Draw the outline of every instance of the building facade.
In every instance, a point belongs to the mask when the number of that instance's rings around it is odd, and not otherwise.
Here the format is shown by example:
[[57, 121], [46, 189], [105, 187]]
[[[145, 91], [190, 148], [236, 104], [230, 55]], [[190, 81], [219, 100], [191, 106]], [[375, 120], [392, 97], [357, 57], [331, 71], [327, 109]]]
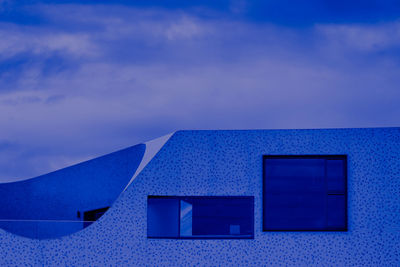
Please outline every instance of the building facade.
[[45, 175], [16, 183], [0, 184], [2, 207], [0, 211], [0, 265], [73, 266], [289, 266], [400, 266], [400, 128], [368, 128], [364, 129], [178, 131], [165, 137], [129, 148]]

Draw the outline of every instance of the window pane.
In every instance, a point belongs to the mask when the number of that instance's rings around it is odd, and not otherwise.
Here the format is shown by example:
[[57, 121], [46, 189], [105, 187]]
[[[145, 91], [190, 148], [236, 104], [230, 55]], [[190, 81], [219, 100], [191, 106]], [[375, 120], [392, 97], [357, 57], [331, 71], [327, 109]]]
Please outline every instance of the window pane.
[[270, 230], [300, 230], [323, 229], [325, 226], [325, 199], [326, 195], [323, 193], [300, 193], [296, 194], [290, 193], [266, 193], [264, 200], [265, 213], [264, 222], [264, 227]]
[[181, 200], [180, 220], [180, 235], [183, 236], [192, 236], [192, 212], [193, 208], [191, 203]]
[[252, 235], [252, 202], [250, 199], [218, 198], [214, 198], [210, 199], [193, 199], [193, 235], [230, 235], [234, 234], [245, 235]]
[[338, 229], [346, 228], [346, 221], [345, 212], [343, 212], [346, 208], [346, 203], [345, 196], [343, 195], [329, 195], [328, 198], [327, 206], [328, 210], [327, 218], [328, 228], [335, 228], [333, 229], [340, 228]]
[[345, 188], [344, 169], [344, 161], [342, 160], [327, 160], [326, 164], [327, 166], [327, 183], [328, 191], [331, 192], [337, 192], [344, 193]]
[[147, 232], [149, 237], [178, 237], [179, 221], [179, 200], [175, 199], [163, 198], [148, 198], [148, 203]]
[[325, 189], [324, 185], [325, 167], [325, 163], [323, 159], [266, 159], [264, 163], [266, 167], [265, 171], [268, 178], [265, 182], [265, 190], [272, 192], [272, 191], [281, 192], [296, 192], [294, 193], [309, 191], [324, 191]]

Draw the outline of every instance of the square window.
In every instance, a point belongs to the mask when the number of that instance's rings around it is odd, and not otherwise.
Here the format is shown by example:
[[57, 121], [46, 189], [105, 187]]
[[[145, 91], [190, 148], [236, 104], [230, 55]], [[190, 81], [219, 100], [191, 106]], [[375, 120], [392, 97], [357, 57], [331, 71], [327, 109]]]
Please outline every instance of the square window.
[[181, 239], [218, 238], [253, 238], [254, 234], [253, 215], [254, 217], [254, 197], [228, 196], [230, 197], [210, 196], [187, 196], [183, 197], [173, 196], [148, 196], [147, 231], [148, 238], [177, 238]]
[[273, 156], [265, 155], [263, 158], [263, 231], [347, 231], [347, 169], [347, 159], [346, 155], [331, 155], [323, 156], [319, 155], [289, 156]]

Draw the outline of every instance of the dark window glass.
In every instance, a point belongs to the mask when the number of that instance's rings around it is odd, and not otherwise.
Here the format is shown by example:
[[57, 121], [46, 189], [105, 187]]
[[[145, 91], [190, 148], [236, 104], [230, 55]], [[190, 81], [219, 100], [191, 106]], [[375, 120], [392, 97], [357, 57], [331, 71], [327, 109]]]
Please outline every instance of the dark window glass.
[[109, 208], [110, 207], [106, 207], [98, 209], [97, 209], [84, 212], [84, 228], [90, 225], [101, 217]]
[[171, 199], [161, 198], [148, 198], [148, 237], [156, 237], [160, 236], [165, 237], [178, 237], [179, 235], [178, 227], [179, 223], [179, 200], [170, 198]]
[[264, 156], [263, 161], [264, 190], [263, 204], [264, 212], [263, 227], [264, 231], [304, 231], [308, 230], [325, 231], [323, 230], [343, 231], [347, 230], [346, 207], [346, 156]]
[[147, 228], [148, 237], [161, 238], [253, 238], [254, 229], [253, 224], [253, 216], [254, 197], [183, 197], [161, 196], [148, 196], [148, 230]]

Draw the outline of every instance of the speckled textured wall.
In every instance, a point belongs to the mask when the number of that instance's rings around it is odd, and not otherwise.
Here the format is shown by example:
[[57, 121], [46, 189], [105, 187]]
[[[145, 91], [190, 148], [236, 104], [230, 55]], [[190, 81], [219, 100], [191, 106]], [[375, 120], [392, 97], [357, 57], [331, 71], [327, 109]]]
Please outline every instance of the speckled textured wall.
[[[400, 266], [400, 128], [378, 128], [370, 129], [288, 130], [210, 131], [177, 131], [104, 216], [87, 228], [69, 236], [51, 240], [33, 240], [16, 236], [0, 229], [0, 266], [11, 265], [107, 266], [254, 266], [277, 265], [288, 266]], [[348, 154], [348, 232], [262, 232], [262, 154]], [[255, 238], [251, 240], [190, 240], [146, 239], [146, 211], [147, 195], [246, 195], [255, 197]]]

